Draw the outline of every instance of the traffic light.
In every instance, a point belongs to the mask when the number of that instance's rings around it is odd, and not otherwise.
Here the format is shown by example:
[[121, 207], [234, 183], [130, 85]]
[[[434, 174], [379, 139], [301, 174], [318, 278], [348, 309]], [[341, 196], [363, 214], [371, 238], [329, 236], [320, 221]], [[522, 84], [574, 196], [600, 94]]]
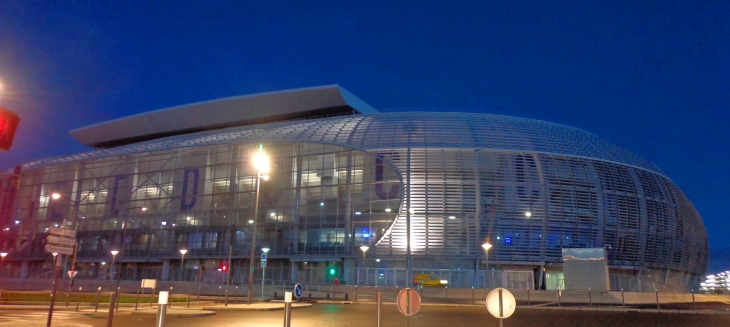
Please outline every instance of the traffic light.
[[228, 264], [222, 264], [220, 268], [222, 272], [227, 272], [228, 268]]
[[14, 136], [20, 119], [16, 114], [10, 111], [0, 107], [0, 150], [9, 150], [13, 142]]
[[330, 275], [334, 276], [336, 273], [336, 269], [334, 268], [330, 268], [329, 273]]

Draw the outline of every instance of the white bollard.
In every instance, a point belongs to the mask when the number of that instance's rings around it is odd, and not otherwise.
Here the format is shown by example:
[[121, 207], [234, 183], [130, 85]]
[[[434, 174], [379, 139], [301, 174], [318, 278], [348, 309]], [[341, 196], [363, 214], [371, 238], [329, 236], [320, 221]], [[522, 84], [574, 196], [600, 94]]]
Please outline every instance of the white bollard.
[[168, 303], [168, 299], [169, 293], [166, 291], [160, 291], [158, 294], [158, 310], [156, 322], [156, 326], [159, 327], [164, 327], [165, 323], [165, 319]]
[[292, 292], [285, 292], [285, 305], [284, 309], [285, 313], [284, 320], [284, 327], [290, 327], [291, 323], [291, 312], [292, 296]]

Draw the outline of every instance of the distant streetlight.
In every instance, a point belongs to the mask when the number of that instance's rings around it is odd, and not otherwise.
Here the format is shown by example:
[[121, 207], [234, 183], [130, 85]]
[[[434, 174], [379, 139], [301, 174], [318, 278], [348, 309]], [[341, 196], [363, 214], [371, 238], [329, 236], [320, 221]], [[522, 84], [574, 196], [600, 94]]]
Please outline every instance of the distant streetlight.
[[51, 198], [55, 200], [56, 199], [62, 198], [60, 197], [62, 196], [58, 193], [52, 193], [51, 196]]
[[254, 166], [257, 170], [256, 196], [254, 212], [254, 216], [252, 220], [249, 220], [249, 224], [253, 224], [252, 238], [250, 246], [249, 269], [247, 296], [249, 305], [253, 304], [252, 303], [253, 272], [254, 266], [256, 242], [256, 222], [258, 214], [258, 209], [260, 193], [260, 185], [261, 179], [268, 180], [270, 176], [264, 175], [270, 171], [268, 155], [263, 151], [263, 145], [259, 145], [259, 150], [253, 155], [253, 162]]
[[114, 267], [115, 259], [116, 255], [120, 252], [116, 250], [113, 250], [109, 252], [112, 254], [113, 258], [112, 262], [110, 266], [110, 278], [111, 276], [111, 275], [114, 271]]
[[182, 256], [181, 263], [180, 275], [179, 280], [182, 280], [183, 276], [184, 266], [184, 260], [185, 254], [189, 251], [186, 249], [182, 249], [178, 251], [180, 252]]
[[[366, 263], [366, 253], [369, 249], [369, 246], [367, 245], [361, 245], [360, 248], [363, 254], [363, 261], [362, 268], [365, 269]], [[367, 274], [366, 277], [366, 283], [364, 284], [367, 284]], [[364, 272], [365, 274], [368, 272]]]
[[[0, 252], [0, 256], [2, 259], [1, 258], [0, 263], [4, 264], [4, 258], [9, 254], [6, 252]], [[4, 273], [4, 270], [3, 271]]]

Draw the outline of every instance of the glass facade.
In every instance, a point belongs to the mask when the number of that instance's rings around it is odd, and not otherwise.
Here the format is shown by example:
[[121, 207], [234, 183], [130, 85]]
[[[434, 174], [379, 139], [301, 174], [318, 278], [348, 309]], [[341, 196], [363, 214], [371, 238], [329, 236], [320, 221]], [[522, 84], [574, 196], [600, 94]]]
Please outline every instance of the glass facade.
[[[189, 250], [188, 256], [228, 254], [229, 244], [233, 244], [234, 253], [248, 253], [254, 219], [258, 228], [257, 248], [270, 247], [270, 256], [289, 255], [329, 255], [346, 254], [364, 244], [372, 245], [392, 224], [401, 202], [400, 181], [394, 169], [374, 155], [340, 146], [301, 142], [264, 144], [271, 163], [270, 179], [261, 181], [259, 200], [258, 217], [254, 217], [257, 175], [251, 161], [258, 144], [225, 145], [160, 151], [135, 155], [110, 157], [44, 168], [26, 172], [21, 180], [16, 203], [20, 247], [28, 257], [44, 257], [44, 236], [50, 227], [74, 220], [78, 221], [79, 257], [104, 257], [111, 249], [120, 249], [124, 237], [122, 252], [128, 257], [169, 256], [184, 248]], [[61, 194], [61, 199], [51, 199], [53, 193]]]

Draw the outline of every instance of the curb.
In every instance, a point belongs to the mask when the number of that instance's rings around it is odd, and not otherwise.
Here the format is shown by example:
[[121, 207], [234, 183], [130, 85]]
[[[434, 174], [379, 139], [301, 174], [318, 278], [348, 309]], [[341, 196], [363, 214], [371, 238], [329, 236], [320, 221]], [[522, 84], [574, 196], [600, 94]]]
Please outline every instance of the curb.
[[[271, 311], [284, 310], [284, 306], [278, 307], [279, 306], [271, 307], [264, 307], [260, 308], [250, 307], [237, 307], [229, 306], [227, 307], [223, 306], [217, 307], [203, 307], [202, 310], [231, 310], [236, 311], [234, 310], [243, 311]], [[301, 303], [296, 306], [292, 305], [292, 309], [310, 308], [313, 304], [305, 303]]]

